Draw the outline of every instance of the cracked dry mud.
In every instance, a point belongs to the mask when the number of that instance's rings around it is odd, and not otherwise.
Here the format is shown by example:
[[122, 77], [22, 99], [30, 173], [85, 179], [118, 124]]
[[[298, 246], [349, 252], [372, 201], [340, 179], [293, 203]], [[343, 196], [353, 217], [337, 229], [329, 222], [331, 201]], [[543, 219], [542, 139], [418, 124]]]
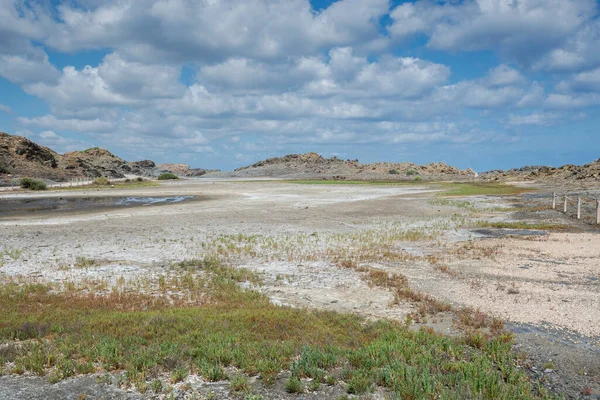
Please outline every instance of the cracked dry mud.
[[[231, 263], [262, 272], [263, 284], [258, 288], [277, 304], [351, 312], [373, 318], [404, 319], [416, 306], [407, 302], [393, 305], [393, 296], [387, 289], [370, 286], [356, 269], [337, 267], [332, 258], [357, 251], [356, 246], [365, 241], [374, 248], [390, 229], [416, 230], [422, 237], [393, 242], [394, 249], [406, 256], [401, 259], [365, 257], [361, 264], [407, 275], [411, 287], [457, 306], [473, 307], [509, 322], [508, 327], [516, 333], [515, 348], [530, 355], [530, 373], [538, 382], [572, 398], [581, 397], [582, 388], [590, 388], [593, 396], [600, 396], [600, 236], [595, 228], [569, 219], [557, 212], [526, 207], [549, 205], [549, 197], [527, 195], [511, 197], [482, 196], [460, 199], [471, 203], [467, 209], [458, 202], [440, 205], [434, 200], [435, 186], [310, 185], [275, 182], [237, 182], [202, 180], [186, 180], [149, 188], [118, 190], [118, 196], [200, 196], [193, 201], [144, 207], [88, 209], [76, 212], [38, 213], [0, 216], [0, 250], [19, 251], [11, 257], [5, 253], [0, 264], [0, 279], [47, 282], [101, 280], [110, 287], [120, 279], [159, 279], [173, 262], [202, 256], [207, 251], [226, 251]], [[84, 392], [89, 398], [139, 398], [141, 394], [121, 391], [112, 385], [98, 385], [92, 377], [80, 377], [52, 385], [41, 377], [0, 376], [0, 398], [59, 398]], [[475, 220], [549, 222], [577, 226], [581, 232], [504, 235], [508, 232], [490, 228], [487, 233], [476, 229]], [[0, 194], [0, 199], [36, 196], [113, 196], [115, 192], [68, 191], [39, 194]], [[453, 335], [450, 317], [441, 315], [427, 321], [428, 326]], [[284, 398], [289, 395], [275, 387], [267, 398]], [[95, 260], [93, 265], [77, 269], [77, 259]], [[556, 369], [543, 368], [551, 361]], [[226, 388], [222, 388], [223, 399], [228, 397]]]

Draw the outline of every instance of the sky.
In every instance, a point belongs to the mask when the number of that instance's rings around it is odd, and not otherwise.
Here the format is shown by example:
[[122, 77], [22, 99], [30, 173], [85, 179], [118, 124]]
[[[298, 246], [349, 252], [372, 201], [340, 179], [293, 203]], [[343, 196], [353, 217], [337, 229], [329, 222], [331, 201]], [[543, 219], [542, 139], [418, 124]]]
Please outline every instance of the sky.
[[585, 164], [600, 157], [600, 4], [594, 0], [427, 0], [405, 1], [375, 0], [72, 0], [66, 1], [0, 0], [0, 131], [25, 136], [60, 153], [100, 146], [129, 161], [144, 159], [228, 170], [269, 157], [314, 151], [326, 156], [361, 160], [426, 163], [439, 161], [479, 171], [533, 165]]

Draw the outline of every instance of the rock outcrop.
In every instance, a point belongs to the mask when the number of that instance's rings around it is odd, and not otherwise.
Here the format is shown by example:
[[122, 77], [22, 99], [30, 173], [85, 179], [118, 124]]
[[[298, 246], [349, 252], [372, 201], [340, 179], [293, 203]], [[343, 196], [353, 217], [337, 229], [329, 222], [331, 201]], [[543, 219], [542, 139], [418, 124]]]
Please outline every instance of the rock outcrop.
[[153, 161], [147, 160], [135, 162], [126, 162], [103, 148], [92, 148], [87, 150], [71, 152], [61, 155], [46, 147], [39, 145], [24, 137], [11, 135], [0, 132], [0, 176], [22, 177], [27, 176], [58, 181], [63, 181], [74, 178], [87, 177], [93, 178], [103, 176], [110, 178], [123, 178], [126, 174], [137, 175], [142, 175], [148, 172], [154, 171], [156, 167]]
[[171, 164], [167, 163], [157, 165], [157, 169], [161, 172], [170, 172], [179, 176], [190, 177], [199, 177], [204, 175], [208, 173], [216, 173], [221, 171], [219, 170], [210, 170], [199, 168], [192, 168], [187, 164]]
[[487, 171], [481, 174], [481, 179], [489, 181], [514, 181], [518, 180], [537, 181], [554, 181], [567, 180], [590, 181], [600, 181], [600, 158], [596, 161], [580, 166], [569, 164], [557, 168], [545, 166], [528, 166], [516, 169]]
[[208, 176], [223, 177], [266, 177], [299, 178], [353, 179], [402, 180], [424, 179], [431, 180], [467, 180], [474, 179], [477, 175], [472, 169], [461, 170], [443, 163], [435, 163], [424, 165], [419, 165], [412, 163], [397, 163], [381, 162], [370, 164], [363, 164], [356, 160], [344, 160], [336, 157], [325, 158], [315, 152], [301, 154], [292, 154], [281, 157], [267, 159], [245, 167], [239, 168], [230, 173], [210, 174]]

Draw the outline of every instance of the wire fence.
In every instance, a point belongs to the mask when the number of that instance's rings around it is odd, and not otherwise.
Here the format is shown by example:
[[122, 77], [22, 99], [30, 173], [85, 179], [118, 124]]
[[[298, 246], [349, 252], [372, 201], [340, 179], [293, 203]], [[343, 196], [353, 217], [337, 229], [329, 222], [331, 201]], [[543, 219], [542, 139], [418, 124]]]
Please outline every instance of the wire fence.
[[[587, 196], [577, 195], [559, 194], [554, 191], [552, 201], [552, 209], [556, 210], [558, 206], [562, 206], [562, 210], [565, 214], [573, 217], [579, 220], [590, 218], [585, 216], [591, 215], [596, 224], [600, 224], [600, 199]], [[573, 212], [573, 205], [576, 204], [575, 212]]]

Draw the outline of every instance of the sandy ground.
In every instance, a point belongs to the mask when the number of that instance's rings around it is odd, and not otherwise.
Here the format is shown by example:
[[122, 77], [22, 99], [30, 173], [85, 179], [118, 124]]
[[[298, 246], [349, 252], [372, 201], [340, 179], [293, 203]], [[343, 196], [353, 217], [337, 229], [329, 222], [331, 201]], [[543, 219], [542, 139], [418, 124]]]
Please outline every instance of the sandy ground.
[[[435, 192], [426, 186], [307, 185], [263, 181], [233, 182], [213, 180], [187, 180], [163, 183], [158, 187], [105, 191], [50, 191], [42, 194], [0, 193], [0, 200], [20, 197], [154, 196], [193, 195], [196, 199], [176, 204], [118, 208], [91, 209], [87, 211], [0, 216], [0, 280], [12, 279], [50, 281], [104, 280], [110, 285], [120, 279], [158, 279], [172, 262], [199, 257], [214, 251], [227, 255], [232, 263], [262, 272], [264, 276], [263, 290], [277, 304], [355, 312], [373, 318], [404, 319], [415, 306], [411, 304], [392, 305], [392, 295], [386, 289], [370, 287], [356, 270], [336, 267], [330, 254], [352, 253], [358, 245], [377, 247], [391, 230], [418, 230], [432, 235], [417, 241], [392, 241], [394, 250], [407, 256], [399, 260], [373, 259], [363, 262], [367, 266], [405, 274], [412, 287], [458, 306], [474, 307], [513, 323], [523, 341], [518, 343], [521, 348], [538, 355], [538, 365], [550, 354], [563, 354], [566, 365], [570, 351], [581, 352], [586, 373], [578, 380], [569, 375], [583, 364], [569, 366], [562, 380], [572, 379], [578, 385], [588, 385], [600, 393], [600, 234], [587, 227], [580, 233], [550, 233], [546, 235], [489, 238], [470, 227], [473, 220], [552, 220], [565, 222], [559, 213], [550, 211], [527, 215], [501, 210], [523, 202], [523, 197], [504, 198], [483, 196], [467, 199], [472, 204], [468, 208], [455, 204], [439, 204], [434, 201]], [[78, 258], [97, 260], [96, 265], [86, 268], [76, 268]], [[554, 383], [557, 390], [578, 391], [559, 379]]]

